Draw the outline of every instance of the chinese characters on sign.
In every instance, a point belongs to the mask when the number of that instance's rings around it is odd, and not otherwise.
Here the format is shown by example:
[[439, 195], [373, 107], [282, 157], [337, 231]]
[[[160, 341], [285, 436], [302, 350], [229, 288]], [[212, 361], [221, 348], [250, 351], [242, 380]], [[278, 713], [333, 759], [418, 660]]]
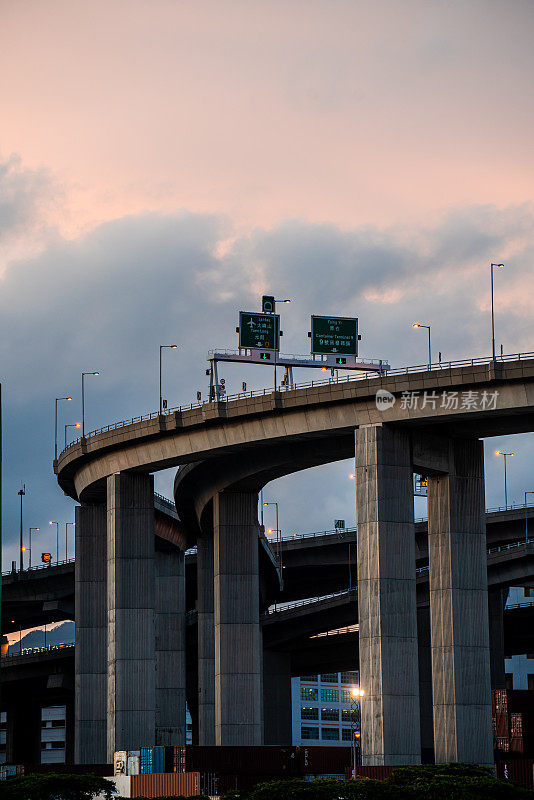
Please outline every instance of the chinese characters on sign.
[[311, 353], [316, 354], [339, 354], [356, 356], [358, 351], [358, 320], [354, 318], [311, 316]]
[[239, 346], [245, 348], [253, 348], [279, 350], [279, 315], [273, 314], [266, 314], [247, 312], [240, 312], [239, 317]]
[[481, 411], [496, 410], [499, 391], [472, 391], [446, 391], [439, 392], [426, 390], [422, 392], [403, 391], [400, 398], [400, 409], [417, 410], [436, 410], [441, 409], [449, 411]]

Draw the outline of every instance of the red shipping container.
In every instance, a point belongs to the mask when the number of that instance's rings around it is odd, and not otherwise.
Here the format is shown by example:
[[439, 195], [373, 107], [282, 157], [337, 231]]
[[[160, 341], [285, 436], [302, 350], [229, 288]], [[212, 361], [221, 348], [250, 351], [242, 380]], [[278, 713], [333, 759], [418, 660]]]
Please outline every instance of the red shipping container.
[[300, 746], [298, 754], [299, 758], [299, 766], [300, 774], [304, 775], [309, 774], [313, 775], [330, 774], [345, 774], [345, 768], [351, 766], [351, 747], [305, 746]]
[[296, 747], [288, 746], [187, 746], [180, 748], [175, 748], [174, 761], [174, 771], [197, 771], [203, 773], [212, 773], [232, 775], [271, 775], [275, 776], [298, 775], [298, 755]]
[[534, 712], [534, 690], [515, 690], [499, 689], [492, 691], [492, 709], [494, 713], [508, 713], [517, 712], [521, 713]]
[[504, 759], [496, 761], [496, 771], [497, 777], [501, 780], [508, 780], [530, 789], [534, 788], [534, 759]]
[[495, 744], [495, 748], [502, 751], [507, 752], [510, 750], [510, 741], [508, 737], [504, 737], [502, 738], [497, 738]]
[[510, 719], [509, 714], [497, 713], [493, 715], [492, 721], [493, 733], [495, 738], [505, 738], [509, 737], [510, 733]]
[[166, 773], [135, 775], [131, 776], [131, 798], [140, 797], [156, 798], [164, 796], [182, 795], [187, 796], [196, 795], [200, 795], [201, 777], [199, 773], [187, 773]]

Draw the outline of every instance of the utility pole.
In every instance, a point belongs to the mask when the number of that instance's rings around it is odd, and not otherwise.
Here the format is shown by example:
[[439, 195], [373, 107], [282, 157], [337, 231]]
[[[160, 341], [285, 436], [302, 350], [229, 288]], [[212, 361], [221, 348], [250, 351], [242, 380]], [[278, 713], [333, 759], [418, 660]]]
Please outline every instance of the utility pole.
[[22, 574], [23, 568], [23, 498], [25, 495], [25, 483], [18, 493], [20, 497], [20, 571]]

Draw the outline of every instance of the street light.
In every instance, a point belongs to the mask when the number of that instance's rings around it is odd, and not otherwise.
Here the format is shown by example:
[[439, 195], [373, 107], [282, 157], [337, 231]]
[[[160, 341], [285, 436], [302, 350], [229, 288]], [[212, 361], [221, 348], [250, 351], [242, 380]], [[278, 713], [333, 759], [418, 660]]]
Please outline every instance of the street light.
[[22, 574], [23, 568], [23, 498], [25, 495], [25, 483], [22, 488], [17, 492], [20, 497], [20, 571]]
[[414, 328], [426, 328], [428, 331], [428, 357], [429, 361], [428, 365], [430, 371], [432, 362], [431, 351], [431, 326], [419, 323], [413, 323], [412, 326]]
[[[276, 392], [277, 384], [277, 354], [278, 352], [275, 346], [274, 352], [274, 389]], [[291, 299], [279, 299], [273, 298], [273, 307], [272, 312], [267, 312], [269, 313], [276, 314], [276, 303], [288, 303], [292, 302]], [[275, 340], [275, 345], [278, 343]]]
[[68, 559], [68, 538], [67, 540], [68, 532], [68, 526], [70, 525], [74, 526], [77, 524], [74, 522], [66, 522], [65, 527], [65, 561], [69, 560]]
[[534, 495], [534, 491], [525, 491], [524, 494], [525, 519], [525, 541], [528, 541], [528, 526], [527, 505], [527, 495], [531, 494]]
[[499, 451], [495, 451], [495, 455], [499, 456], [503, 456], [504, 462], [504, 483], [505, 505], [505, 509], [507, 509], [507, 476], [506, 459], [508, 455], [513, 457], [516, 453], [506, 453], [502, 451], [498, 450]]
[[58, 417], [58, 403], [61, 401], [71, 401], [73, 397], [63, 397], [55, 399], [55, 441], [54, 460], [57, 461], [57, 439]]
[[31, 537], [32, 531], [38, 531], [41, 529], [38, 527], [30, 527], [29, 530], [29, 568], [31, 568], [31, 554], [32, 550], [31, 545]]
[[178, 345], [172, 344], [174, 345], [160, 345], [159, 348], [159, 414], [161, 415], [163, 412], [162, 385], [162, 349], [177, 349]]
[[82, 394], [81, 398], [82, 402], [82, 438], [85, 438], [85, 426], [84, 403], [84, 379], [86, 375], [90, 375], [97, 376], [101, 374], [97, 371], [93, 372], [81, 372], [81, 386]]
[[67, 430], [70, 428], [77, 428], [79, 429], [81, 427], [81, 423], [77, 423], [73, 424], [67, 424], [64, 426], [65, 430], [64, 447], [67, 448]]
[[57, 550], [57, 554], [56, 563], [59, 563], [59, 523], [56, 521], [50, 521], [49, 524], [50, 525], [56, 524], [56, 536]]
[[499, 263], [491, 263], [490, 267], [491, 279], [491, 307], [492, 329], [492, 353], [493, 361], [496, 361], [495, 348], [494, 318], [494, 280], [493, 275], [494, 267], [503, 268], [505, 264]]
[[[279, 529], [278, 506], [278, 502], [263, 502], [263, 507], [274, 505], [276, 510], [276, 545], [277, 559], [281, 567], [280, 551], [279, 542], [279, 536], [280, 532]], [[268, 533], [273, 533], [272, 529], [268, 529]]]
[[[352, 751], [352, 764], [353, 778], [356, 778], [357, 774], [357, 767], [359, 760], [356, 754], [356, 739], [359, 738], [360, 742], [359, 749], [361, 755], [361, 706], [360, 701], [364, 694], [364, 691], [359, 687], [352, 687], [350, 691], [351, 697], [351, 729]], [[358, 723], [358, 728], [356, 731], [356, 720]]]

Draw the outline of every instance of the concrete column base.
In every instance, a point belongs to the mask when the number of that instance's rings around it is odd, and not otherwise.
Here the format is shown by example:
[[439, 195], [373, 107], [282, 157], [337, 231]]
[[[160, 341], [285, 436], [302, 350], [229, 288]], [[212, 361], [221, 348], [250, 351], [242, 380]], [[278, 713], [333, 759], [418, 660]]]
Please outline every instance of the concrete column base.
[[197, 539], [197, 596], [198, 646], [198, 741], [199, 745], [215, 745], [215, 664], [214, 623], [214, 567], [213, 534], [204, 534]]
[[484, 470], [482, 442], [475, 440], [449, 440], [449, 474], [429, 476], [428, 503], [429, 570], [433, 689], [434, 743], [436, 764], [456, 761], [489, 765], [493, 763], [490, 685], [487, 579], [484, 494]]
[[215, 635], [215, 727], [216, 745], [262, 745], [262, 702], [261, 649], [262, 645], [259, 616], [257, 492], [219, 492], [214, 499], [214, 613]]
[[82, 505], [75, 508], [75, 537], [76, 545], [75, 578], [75, 742], [74, 760], [79, 764], [101, 764], [107, 761], [106, 735], [107, 719], [107, 594], [106, 509], [104, 505]]
[[360, 681], [365, 694], [362, 703], [362, 760], [364, 765], [399, 765], [419, 764], [421, 759], [416, 596], [415, 549], [412, 470], [408, 435], [387, 425], [364, 425], [355, 432], [355, 453], [359, 619]]
[[129, 473], [117, 473], [107, 479], [108, 601], [108, 653], [107, 756], [110, 763], [115, 750], [127, 750], [155, 744], [155, 722], [154, 575], [154, 515], [153, 478], [149, 475]]

